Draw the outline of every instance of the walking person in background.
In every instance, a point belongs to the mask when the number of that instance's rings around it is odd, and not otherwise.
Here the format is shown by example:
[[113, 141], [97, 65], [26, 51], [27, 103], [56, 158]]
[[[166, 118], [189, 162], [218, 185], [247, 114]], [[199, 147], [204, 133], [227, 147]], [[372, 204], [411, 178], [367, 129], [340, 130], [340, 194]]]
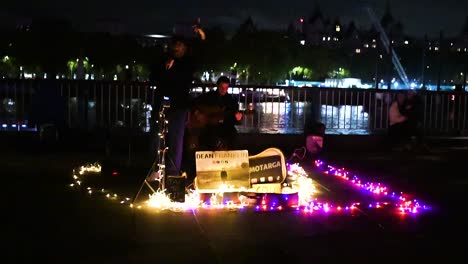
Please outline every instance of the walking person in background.
[[409, 90], [407, 93], [406, 100], [404, 104], [403, 115], [407, 116], [409, 125], [408, 126], [408, 132], [412, 143], [414, 147], [422, 151], [428, 151], [429, 149], [427, 145], [425, 144], [423, 134], [423, 120], [424, 116], [423, 107], [423, 103], [421, 97], [413, 90]]
[[409, 143], [411, 125], [408, 120], [408, 116], [404, 115], [405, 108], [406, 96], [404, 92], [398, 92], [395, 99], [390, 106], [389, 113], [389, 124], [388, 133], [390, 141], [390, 145], [392, 149], [397, 150], [402, 148], [406, 150], [412, 149]]

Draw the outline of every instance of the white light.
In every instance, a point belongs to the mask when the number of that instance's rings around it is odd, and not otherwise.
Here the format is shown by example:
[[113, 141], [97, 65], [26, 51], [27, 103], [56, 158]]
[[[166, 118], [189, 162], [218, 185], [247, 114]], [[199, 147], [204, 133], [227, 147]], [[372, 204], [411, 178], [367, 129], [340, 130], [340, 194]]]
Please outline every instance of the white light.
[[394, 83], [394, 87], [397, 88], [398, 88], [399, 84], [396, 80]]
[[300, 43], [301, 45], [305, 45], [305, 40], [301, 40]]
[[148, 34], [150, 35], [145, 35], [146, 37], [155, 38], [168, 38], [170, 37], [166, 35], [154, 34]]
[[2, 124], [3, 129], [4, 128], [7, 128], [7, 124]]
[[356, 49], [355, 52], [357, 53], [361, 53], [361, 50], [360, 49]]
[[129, 69], [129, 65], [125, 65], [125, 68], [128, 69]]
[[407, 46], [409, 43], [409, 41], [405, 40], [404, 44], [405, 43]]
[[18, 126], [15, 124], [10, 125], [14, 128], [16, 128]]
[[26, 128], [27, 126], [24, 124], [21, 125], [22, 128]]

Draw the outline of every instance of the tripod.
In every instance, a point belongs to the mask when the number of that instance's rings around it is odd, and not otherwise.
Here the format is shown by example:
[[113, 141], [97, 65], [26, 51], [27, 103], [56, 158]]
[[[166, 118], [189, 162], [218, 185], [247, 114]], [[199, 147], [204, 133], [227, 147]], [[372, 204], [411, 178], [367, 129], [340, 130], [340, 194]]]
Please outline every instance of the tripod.
[[[159, 192], [165, 192], [165, 177], [166, 179], [165, 170], [166, 155], [169, 148], [166, 145], [166, 136], [168, 132], [168, 121], [166, 117], [166, 111], [170, 108], [170, 104], [168, 100], [163, 100], [163, 101], [160, 107], [158, 119], [157, 124], [158, 122], [158, 147], [157, 154], [154, 159], [151, 166], [138, 191], [132, 200], [132, 205], [137, 200], [140, 193], [145, 185], [154, 193]], [[155, 190], [150, 183], [149, 178], [156, 170], [156, 176], [154, 180], [159, 182], [158, 188], [159, 189]]]

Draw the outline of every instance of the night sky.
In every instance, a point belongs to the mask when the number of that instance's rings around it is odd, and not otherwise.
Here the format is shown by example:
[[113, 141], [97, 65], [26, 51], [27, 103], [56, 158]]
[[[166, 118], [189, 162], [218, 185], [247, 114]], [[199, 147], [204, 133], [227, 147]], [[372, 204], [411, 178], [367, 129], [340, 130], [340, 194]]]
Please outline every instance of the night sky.
[[[306, 17], [314, 10], [315, 2], [319, 4], [324, 15], [332, 17], [340, 17], [342, 24], [354, 20], [358, 25], [367, 27], [369, 23], [368, 17], [362, 7], [370, 5], [379, 17], [383, 14], [387, 0], [289, 0], [285, 1], [277, 0], [206, 0], [202, 1], [190, 0], [133, 0], [129, 1], [117, 0], [83, 0], [79, 1], [51, 0], [16, 0], [6, 2], [0, 11], [0, 17], [21, 16], [29, 17], [40, 16], [58, 16], [70, 19], [84, 30], [90, 30], [97, 21], [113, 21], [123, 24], [128, 31], [134, 33], [158, 33], [170, 30], [174, 23], [191, 21], [200, 16], [203, 26], [219, 25], [229, 31], [236, 27], [250, 15], [256, 24], [261, 28], [285, 29], [289, 23], [301, 17]], [[465, 22], [468, 11], [468, 1], [464, 0], [390, 0], [391, 9], [395, 19], [401, 20], [407, 33], [414, 36], [421, 36], [427, 33], [431, 36], [436, 36], [441, 29], [447, 37], [459, 34]]]

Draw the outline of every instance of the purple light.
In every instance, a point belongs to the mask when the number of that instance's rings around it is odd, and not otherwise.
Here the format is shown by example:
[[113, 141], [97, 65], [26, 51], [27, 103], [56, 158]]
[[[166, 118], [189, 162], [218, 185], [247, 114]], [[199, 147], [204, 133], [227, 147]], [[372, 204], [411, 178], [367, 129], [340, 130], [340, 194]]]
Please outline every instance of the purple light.
[[[315, 166], [320, 169], [324, 174], [328, 175], [332, 175], [340, 178], [346, 181], [350, 184], [360, 189], [381, 197], [386, 197], [390, 198], [394, 200], [397, 199], [398, 201], [394, 206], [399, 209], [402, 213], [406, 212], [410, 212], [416, 214], [422, 209], [426, 210], [430, 208], [425, 205], [420, 204], [415, 198], [412, 201], [401, 192], [399, 196], [395, 196], [395, 192], [390, 192], [388, 187], [380, 183], [371, 182], [367, 182], [361, 181], [358, 177], [354, 175], [350, 178], [350, 173], [343, 168], [339, 169], [334, 167], [330, 165], [324, 166], [324, 162], [319, 160], [315, 160]], [[368, 208], [383, 208], [379, 203], [374, 204], [369, 204]], [[389, 203], [382, 203], [387, 206]]]

